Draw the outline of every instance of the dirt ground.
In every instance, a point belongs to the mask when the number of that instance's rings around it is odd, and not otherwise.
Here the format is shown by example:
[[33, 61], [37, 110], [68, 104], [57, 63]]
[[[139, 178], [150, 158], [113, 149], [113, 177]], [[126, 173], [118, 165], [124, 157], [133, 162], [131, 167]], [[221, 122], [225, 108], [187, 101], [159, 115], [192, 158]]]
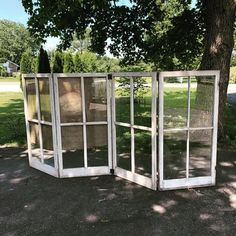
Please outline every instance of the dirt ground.
[[236, 151], [219, 150], [218, 154], [217, 177], [217, 186], [213, 187], [163, 192], [153, 191], [113, 176], [60, 179], [55, 178], [29, 167], [27, 161], [25, 149], [3, 148], [0, 151], [0, 235], [6, 236], [15, 235], [100, 235], [205, 235], [236, 235]]

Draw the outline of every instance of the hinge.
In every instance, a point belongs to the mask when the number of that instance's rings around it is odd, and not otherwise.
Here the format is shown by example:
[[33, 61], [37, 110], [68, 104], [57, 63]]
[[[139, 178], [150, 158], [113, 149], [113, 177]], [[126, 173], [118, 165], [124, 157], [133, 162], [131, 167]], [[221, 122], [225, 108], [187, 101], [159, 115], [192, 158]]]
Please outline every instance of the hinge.
[[108, 80], [112, 80], [112, 74], [108, 74]]
[[114, 174], [114, 169], [110, 169], [110, 174], [114, 175], [112, 174]]

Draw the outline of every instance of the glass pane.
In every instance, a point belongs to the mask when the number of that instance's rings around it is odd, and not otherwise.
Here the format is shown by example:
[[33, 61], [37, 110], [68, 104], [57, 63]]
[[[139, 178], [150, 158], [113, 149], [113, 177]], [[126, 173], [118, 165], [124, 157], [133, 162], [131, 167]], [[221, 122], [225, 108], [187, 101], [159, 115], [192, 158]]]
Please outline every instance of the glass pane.
[[51, 111], [50, 96], [49, 83], [49, 79], [47, 78], [40, 78], [38, 79], [39, 87], [40, 104], [41, 114], [41, 120], [47, 121], [51, 122]]
[[108, 146], [107, 141], [108, 143], [107, 132], [107, 125], [97, 125], [95, 126], [87, 126], [87, 148], [88, 162], [88, 166], [108, 166]]
[[84, 156], [83, 135], [83, 127], [81, 126], [67, 126], [65, 127], [61, 127], [62, 142], [63, 162], [63, 168], [69, 168], [84, 167]]
[[130, 79], [128, 78], [123, 77], [121, 78], [116, 78], [114, 82], [115, 82], [115, 101], [116, 117], [116, 121], [118, 122], [129, 123], [130, 125]]
[[172, 179], [185, 178], [186, 176], [186, 154], [187, 132], [185, 131], [180, 131], [176, 132], [166, 132], [164, 135], [164, 179]]
[[151, 127], [151, 115], [152, 95], [152, 78], [148, 77], [139, 77], [133, 79], [134, 89], [134, 124], [144, 126]]
[[28, 105], [28, 119], [38, 119], [37, 117], [36, 100], [36, 95], [35, 80], [34, 78], [30, 79], [25, 79], [26, 93], [27, 94], [26, 97]]
[[134, 131], [135, 137], [135, 172], [142, 175], [149, 177], [151, 177], [152, 169], [152, 145], [151, 147], [152, 142], [151, 137], [151, 133], [146, 131], [138, 130], [135, 129], [135, 133]]
[[40, 149], [39, 136], [39, 128], [38, 124], [33, 123], [29, 122], [30, 134], [30, 141], [31, 147], [32, 159], [36, 160], [41, 161]]
[[53, 142], [52, 131], [52, 127], [47, 125], [42, 125], [42, 130], [43, 148], [43, 153], [44, 163], [49, 165], [54, 166], [54, 159]]
[[85, 103], [86, 117], [86, 121], [90, 122], [97, 121], [107, 121], [107, 99], [106, 82], [106, 78], [84, 78], [85, 94]]
[[172, 128], [177, 128], [186, 127], [187, 122], [188, 92], [188, 78], [182, 77], [171, 77], [169, 78], [164, 78], [164, 127], [165, 129]]
[[209, 127], [213, 126], [213, 115], [214, 93], [214, 77], [210, 76], [203, 76], [199, 77], [191, 78], [191, 101], [190, 105], [191, 109], [190, 114], [190, 127]]
[[123, 127], [119, 126], [116, 126], [116, 140], [117, 158], [117, 166], [124, 169], [132, 171], [131, 170], [131, 135], [130, 128]]
[[211, 149], [212, 141], [212, 130], [199, 130], [197, 131], [190, 131], [190, 146], [189, 144], [190, 149], [189, 168], [189, 176], [191, 177], [206, 176], [211, 176], [211, 159], [212, 147]]
[[80, 78], [59, 78], [58, 80], [59, 94], [60, 114], [61, 119], [61, 123], [76, 122], [82, 122], [82, 110], [81, 89], [81, 82]]

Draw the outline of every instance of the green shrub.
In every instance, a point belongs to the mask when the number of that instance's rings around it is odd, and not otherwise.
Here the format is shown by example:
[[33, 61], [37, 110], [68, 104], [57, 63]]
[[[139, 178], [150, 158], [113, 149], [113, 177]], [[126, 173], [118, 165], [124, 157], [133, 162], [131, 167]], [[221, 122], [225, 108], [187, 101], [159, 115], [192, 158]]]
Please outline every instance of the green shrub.
[[53, 58], [52, 68], [52, 72], [57, 73], [62, 73], [63, 71], [63, 64], [62, 53], [58, 51], [55, 51]]
[[73, 57], [71, 53], [72, 52], [68, 52], [64, 54], [64, 59], [63, 72], [66, 73], [70, 73], [74, 72], [74, 68]]
[[32, 57], [31, 66], [31, 70], [33, 73], [37, 73], [38, 71], [37, 72], [38, 68], [38, 59], [39, 58], [35, 57], [33, 59]]
[[81, 54], [82, 53], [78, 53], [80, 52], [76, 53], [74, 63], [75, 72], [96, 72], [97, 70], [97, 58], [96, 54], [89, 52], [90, 51], [86, 51]]
[[22, 74], [26, 73], [30, 73], [32, 72], [31, 68], [32, 54], [31, 50], [29, 49], [28, 49], [22, 54], [20, 64], [20, 71]]
[[83, 67], [82, 62], [80, 57], [81, 53], [79, 52], [77, 52], [74, 57], [74, 71], [78, 73], [83, 71]]
[[8, 75], [6, 68], [1, 65], [0, 66], [0, 76], [5, 77], [9, 76]]
[[38, 73], [49, 73], [51, 72], [49, 60], [48, 56], [47, 51], [44, 50], [42, 46], [41, 46], [38, 58]]

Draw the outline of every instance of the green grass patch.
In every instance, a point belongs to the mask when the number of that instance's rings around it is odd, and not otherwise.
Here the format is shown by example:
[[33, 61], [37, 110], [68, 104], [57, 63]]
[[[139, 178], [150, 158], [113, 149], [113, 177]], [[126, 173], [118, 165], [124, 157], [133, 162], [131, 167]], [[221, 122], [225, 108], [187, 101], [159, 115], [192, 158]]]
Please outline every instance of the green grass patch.
[[227, 103], [226, 103], [224, 116], [225, 120], [225, 132], [226, 136], [225, 140], [222, 140], [223, 144], [226, 144], [234, 148], [236, 148], [236, 116], [235, 112], [234, 112], [231, 104]]
[[23, 94], [19, 92], [20, 93], [8, 92], [1, 92], [0, 95], [0, 145], [6, 145], [10, 146], [12, 145], [16, 145], [20, 146], [25, 144], [26, 142], [25, 122], [24, 119], [23, 98]]
[[3, 82], [20, 82], [20, 78], [18, 77], [0, 77], [0, 83]]

